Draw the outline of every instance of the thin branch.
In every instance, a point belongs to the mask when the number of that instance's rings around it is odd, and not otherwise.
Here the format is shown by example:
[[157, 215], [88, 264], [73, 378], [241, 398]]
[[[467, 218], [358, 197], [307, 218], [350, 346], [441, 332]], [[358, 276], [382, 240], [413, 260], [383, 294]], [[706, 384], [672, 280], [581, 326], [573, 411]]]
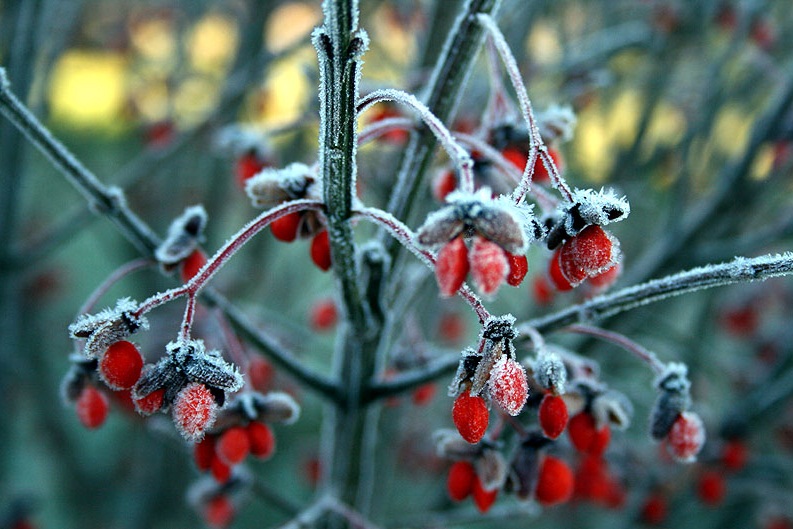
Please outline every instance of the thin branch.
[[547, 333], [575, 323], [589, 323], [648, 304], [675, 296], [703, 289], [732, 284], [766, 279], [772, 277], [789, 275], [793, 273], [793, 252], [780, 255], [767, 255], [755, 258], [737, 257], [730, 262], [700, 267], [629, 287], [574, 305], [552, 314], [530, 320], [517, 326], [519, 333], [527, 326], [533, 327], [542, 332]]
[[612, 343], [629, 352], [645, 363], [657, 374], [661, 374], [665, 368], [665, 364], [659, 360], [655, 354], [623, 334], [587, 325], [575, 324], [569, 326], [564, 329], [566, 331], [595, 337]]

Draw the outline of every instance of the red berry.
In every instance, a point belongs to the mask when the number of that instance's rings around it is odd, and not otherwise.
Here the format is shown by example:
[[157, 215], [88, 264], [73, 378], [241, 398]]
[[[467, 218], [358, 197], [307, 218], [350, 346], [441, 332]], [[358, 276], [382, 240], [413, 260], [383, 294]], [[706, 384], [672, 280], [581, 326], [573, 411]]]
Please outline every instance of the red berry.
[[564, 430], [568, 421], [568, 410], [565, 402], [561, 397], [550, 394], [546, 394], [541, 402], [539, 410], [539, 421], [545, 436], [551, 439], [556, 439]]
[[580, 452], [592, 455], [599, 456], [603, 454], [609, 443], [610, 439], [610, 430], [607, 424], [597, 430], [594, 418], [591, 414], [585, 412], [581, 412], [570, 419], [567, 428], [568, 434], [573, 445]]
[[443, 313], [438, 324], [438, 335], [445, 341], [451, 343], [459, 343], [464, 337], [466, 330], [466, 326], [464, 320], [458, 313]]
[[793, 520], [783, 516], [775, 516], [766, 520], [763, 525], [763, 529], [793, 529]]
[[705, 430], [702, 421], [697, 414], [690, 412], [682, 412], [675, 421], [666, 438], [668, 450], [673, 457], [679, 461], [684, 462], [690, 462], [694, 460], [701, 449], [705, 441]]
[[134, 399], [135, 409], [142, 415], [150, 415], [160, 410], [163, 404], [165, 389], [161, 388], [143, 397], [137, 398]]
[[235, 171], [236, 181], [238, 186], [243, 189], [245, 188], [245, 182], [263, 169], [266, 165], [255, 152], [251, 151], [241, 156], [236, 162]]
[[105, 394], [92, 386], [86, 386], [80, 393], [75, 403], [76, 413], [81, 423], [88, 429], [95, 429], [101, 426], [106, 420], [109, 410], [109, 400]]
[[522, 283], [528, 271], [528, 261], [526, 255], [517, 255], [506, 253], [509, 265], [509, 271], [506, 280], [509, 285], [516, 287]]
[[224, 462], [216, 455], [212, 460], [210, 468], [211, 473], [216, 482], [222, 484], [228, 482], [231, 477], [232, 470], [230, 466]]
[[479, 291], [485, 295], [493, 295], [505, 280], [509, 271], [509, 263], [505, 251], [495, 243], [481, 237], [475, 237], [469, 256], [472, 277]]
[[449, 170], [444, 170], [435, 177], [432, 187], [433, 195], [437, 201], [444, 202], [447, 195], [457, 188], [457, 180], [453, 171]]
[[606, 270], [593, 276], [589, 277], [588, 282], [595, 292], [601, 292], [615, 283], [621, 273], [622, 269], [622, 265], [618, 262]]
[[749, 456], [749, 450], [746, 444], [742, 440], [734, 439], [725, 443], [722, 449], [721, 458], [723, 465], [728, 469], [734, 471], [740, 470], [745, 466]]
[[163, 120], [151, 124], [145, 132], [145, 140], [148, 148], [158, 149], [167, 146], [173, 138], [175, 133], [174, 123], [168, 120]]
[[328, 231], [327, 230], [323, 230], [312, 238], [310, 249], [310, 256], [315, 265], [323, 271], [328, 271], [332, 264]]
[[412, 400], [415, 405], [419, 406], [423, 406], [428, 404], [433, 398], [436, 393], [437, 389], [435, 383], [428, 383], [420, 386], [415, 389], [412, 394]]
[[477, 479], [474, 467], [469, 461], [457, 461], [450, 467], [447, 482], [447, 490], [451, 499], [458, 502], [464, 500], [472, 493], [475, 480]]
[[503, 409], [512, 416], [518, 415], [523, 408], [528, 396], [528, 384], [524, 368], [515, 360], [504, 355], [494, 364], [490, 372], [489, 386], [491, 398]]
[[593, 501], [605, 502], [609, 494], [610, 486], [610, 479], [606, 463], [601, 456], [587, 455], [581, 461], [575, 475], [575, 493], [576, 497]]
[[731, 308], [723, 312], [720, 317], [721, 323], [725, 330], [734, 336], [739, 337], [748, 337], [755, 333], [759, 327], [760, 321], [758, 310], [752, 305], [746, 305], [746, 306]]
[[310, 310], [310, 323], [312, 328], [316, 331], [325, 331], [331, 329], [337, 323], [338, 317], [338, 313], [335, 302], [331, 299], [324, 299], [316, 301]]
[[523, 172], [526, 166], [528, 159], [528, 153], [523, 149], [512, 147], [506, 147], [501, 153], [504, 158], [515, 166], [519, 171]]
[[209, 389], [201, 383], [190, 383], [179, 392], [174, 400], [172, 407], [172, 413], [175, 425], [184, 438], [189, 440], [196, 441], [202, 438], [206, 429], [212, 426], [216, 417], [217, 406]]
[[484, 399], [480, 396], [471, 396], [469, 390], [467, 390], [458, 396], [455, 400], [452, 411], [453, 421], [458, 431], [465, 440], [472, 444], [478, 443], [484, 435], [487, 429], [489, 418], [489, 413]]
[[497, 497], [499, 490], [498, 488], [489, 491], [483, 488], [482, 484], [479, 478], [475, 474], [472, 490], [473, 498], [478, 510], [482, 513], [486, 513], [491, 508]]
[[607, 232], [597, 225], [592, 225], [585, 228], [576, 236], [566, 241], [559, 249], [559, 267], [563, 276], [571, 286], [576, 286], [589, 277], [597, 275], [614, 265], [618, 256], [618, 251], [615, 245], [615, 241]]
[[555, 457], [546, 454], [542, 461], [539, 471], [535, 493], [536, 499], [542, 504], [548, 506], [568, 501], [573, 494], [575, 482], [573, 472], [565, 462]]
[[238, 464], [246, 458], [251, 449], [249, 437], [246, 429], [240, 426], [237, 426], [226, 429], [218, 438], [215, 448], [216, 453], [221, 460], [231, 466]]
[[203, 517], [206, 524], [210, 527], [219, 529], [227, 527], [233, 520], [236, 513], [236, 510], [231, 499], [224, 495], [218, 495], [209, 500], [203, 508]]
[[130, 342], [122, 340], [111, 344], [99, 362], [98, 370], [102, 378], [109, 387], [116, 390], [129, 389], [133, 387], [140, 377], [141, 372], [143, 365], [143, 358], [135, 345]]
[[215, 436], [207, 435], [200, 442], [195, 443], [193, 451], [193, 457], [197, 468], [201, 471], [207, 471], [211, 469], [213, 461], [216, 457], [215, 452], [215, 448], [216, 440]]
[[438, 252], [435, 271], [437, 281], [441, 295], [445, 297], [453, 296], [462, 285], [469, 270], [468, 252], [462, 237], [456, 237], [444, 246]]
[[564, 274], [563, 274], [560, 263], [560, 256], [561, 248], [555, 251], [551, 257], [549, 262], [548, 277], [555, 288], [559, 291], [568, 291], [574, 287]]
[[301, 212], [294, 212], [285, 215], [271, 222], [270, 229], [274, 237], [278, 240], [285, 242], [293, 242], [297, 237], [302, 216]]
[[196, 249], [182, 261], [180, 271], [182, 282], [186, 283], [191, 280], [206, 263], [208, 259], [201, 249]]
[[542, 275], [539, 275], [534, 277], [532, 285], [532, 291], [535, 302], [539, 305], [549, 305], [553, 300], [554, 291], [552, 286], [546, 277]]
[[275, 372], [273, 367], [267, 360], [260, 356], [250, 356], [247, 368], [247, 374], [251, 384], [256, 391], [265, 392], [269, 390], [273, 380]]
[[704, 470], [700, 476], [697, 485], [697, 492], [699, 497], [706, 505], [715, 506], [721, 503], [726, 493], [726, 486], [724, 478], [719, 472], [712, 470]]
[[275, 450], [275, 446], [276, 442], [274, 434], [272, 430], [267, 424], [257, 421], [251, 421], [247, 427], [247, 433], [250, 444], [250, 451], [253, 456], [260, 459], [266, 459], [272, 456]]
[[660, 525], [666, 518], [668, 511], [668, 504], [666, 498], [659, 493], [651, 493], [645, 500], [640, 511], [642, 521], [651, 525]]

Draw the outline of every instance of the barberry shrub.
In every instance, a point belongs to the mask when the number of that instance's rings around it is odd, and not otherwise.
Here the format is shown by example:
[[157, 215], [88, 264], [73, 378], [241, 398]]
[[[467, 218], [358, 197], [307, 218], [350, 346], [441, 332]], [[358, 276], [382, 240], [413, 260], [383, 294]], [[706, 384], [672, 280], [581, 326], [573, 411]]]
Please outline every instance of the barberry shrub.
[[[722, 525], [728, 519], [749, 527], [788, 523], [791, 443], [789, 322], [793, 292], [786, 277], [793, 271], [788, 186], [793, 84], [789, 67], [793, 19], [784, 1], [751, 2], [470, 0], [422, 2], [349, 0], [120, 3], [87, 2], [12, 2], [0, 9], [0, 160], [0, 390], [9, 427], [1, 429], [10, 464], [3, 465], [0, 527], [29, 526], [39, 513], [54, 526], [237, 527], [501, 527], [506, 519], [539, 526]], [[61, 377], [59, 407], [52, 381]], [[52, 174], [60, 171], [79, 196]]]

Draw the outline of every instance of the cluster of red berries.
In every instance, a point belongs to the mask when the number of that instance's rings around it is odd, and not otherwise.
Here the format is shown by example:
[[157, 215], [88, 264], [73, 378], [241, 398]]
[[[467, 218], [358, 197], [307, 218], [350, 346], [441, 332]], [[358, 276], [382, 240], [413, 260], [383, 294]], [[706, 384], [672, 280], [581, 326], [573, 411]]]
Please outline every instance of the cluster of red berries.
[[273, 431], [266, 423], [254, 420], [245, 425], [237, 425], [229, 427], [222, 431], [210, 433], [194, 445], [194, 458], [197, 468], [204, 472], [209, 472], [220, 483], [226, 483], [231, 476], [233, 468], [244, 461], [250, 455], [260, 460], [267, 460], [275, 453], [275, 437]]

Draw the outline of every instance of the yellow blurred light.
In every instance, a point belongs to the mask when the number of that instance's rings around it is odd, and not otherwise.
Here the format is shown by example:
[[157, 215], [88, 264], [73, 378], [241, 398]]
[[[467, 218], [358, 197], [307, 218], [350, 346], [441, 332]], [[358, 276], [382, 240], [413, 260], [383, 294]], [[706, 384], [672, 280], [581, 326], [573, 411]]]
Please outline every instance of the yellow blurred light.
[[377, 47], [385, 52], [389, 60], [401, 66], [407, 66], [415, 52], [415, 32], [408, 26], [403, 25], [397, 18], [391, 6], [383, 5], [373, 18], [371, 30], [374, 38], [377, 42]]
[[321, 21], [322, 13], [318, 6], [301, 2], [291, 2], [276, 8], [267, 22], [265, 30], [265, 44], [268, 50], [274, 53], [284, 50], [308, 35]]
[[547, 23], [540, 22], [536, 24], [527, 39], [527, 51], [530, 53], [533, 60], [540, 64], [552, 64], [557, 62], [561, 59], [562, 51], [557, 32], [553, 26]]
[[183, 124], [191, 125], [196, 123], [208, 113], [213, 108], [216, 103], [219, 88], [217, 84], [206, 78], [200, 77], [192, 77], [187, 79], [179, 85], [174, 94], [173, 101], [173, 108], [178, 121]]
[[766, 179], [774, 168], [775, 162], [778, 154], [776, 145], [764, 145], [759, 151], [752, 165], [750, 172], [751, 177], [756, 180], [762, 180]]
[[607, 125], [605, 117], [596, 107], [592, 106], [578, 116], [575, 138], [573, 145], [575, 158], [582, 171], [587, 179], [595, 182], [599, 182], [604, 180], [613, 162], [613, 156], [610, 151], [611, 143], [607, 133]]
[[286, 125], [298, 119], [305, 110], [306, 100], [310, 92], [309, 86], [305, 74], [306, 63], [309, 58], [313, 59], [313, 53], [306, 49], [306, 53], [292, 55], [289, 59], [275, 63], [269, 72], [265, 82], [263, 103], [260, 118], [269, 126], [279, 126]]
[[679, 142], [685, 132], [686, 122], [685, 116], [681, 110], [667, 103], [660, 103], [656, 108], [654, 112], [646, 134], [645, 145], [646, 150], [650, 152], [654, 151], [658, 147], [669, 147]]
[[114, 52], [91, 50], [74, 50], [66, 53], [58, 60], [52, 72], [48, 94], [53, 118], [70, 126], [110, 129], [118, 129], [126, 103], [125, 76], [126, 62], [120, 54]]
[[608, 134], [611, 140], [619, 145], [626, 146], [630, 144], [635, 138], [637, 130], [640, 113], [642, 111], [641, 98], [640, 94], [636, 90], [629, 89], [623, 91], [618, 95], [611, 108], [611, 112], [607, 119], [608, 121]]
[[168, 117], [169, 111], [169, 92], [167, 84], [162, 80], [147, 80], [134, 90], [131, 96], [140, 115], [147, 121], [157, 121]]
[[237, 28], [233, 21], [227, 17], [219, 14], [213, 13], [205, 16], [197, 22], [191, 33], [188, 44], [188, 50], [191, 64], [199, 71], [214, 73], [220, 73], [226, 68], [236, 50], [238, 38]]
[[723, 107], [716, 119], [713, 130], [713, 137], [716, 147], [722, 152], [731, 156], [736, 156], [742, 152], [748, 140], [751, 127], [751, 119], [745, 113], [735, 106], [727, 104]]
[[170, 21], [162, 18], [155, 18], [141, 21], [134, 23], [130, 30], [130, 36], [132, 44], [140, 54], [149, 59], [159, 61], [170, 60], [173, 56], [176, 48], [175, 31]]

